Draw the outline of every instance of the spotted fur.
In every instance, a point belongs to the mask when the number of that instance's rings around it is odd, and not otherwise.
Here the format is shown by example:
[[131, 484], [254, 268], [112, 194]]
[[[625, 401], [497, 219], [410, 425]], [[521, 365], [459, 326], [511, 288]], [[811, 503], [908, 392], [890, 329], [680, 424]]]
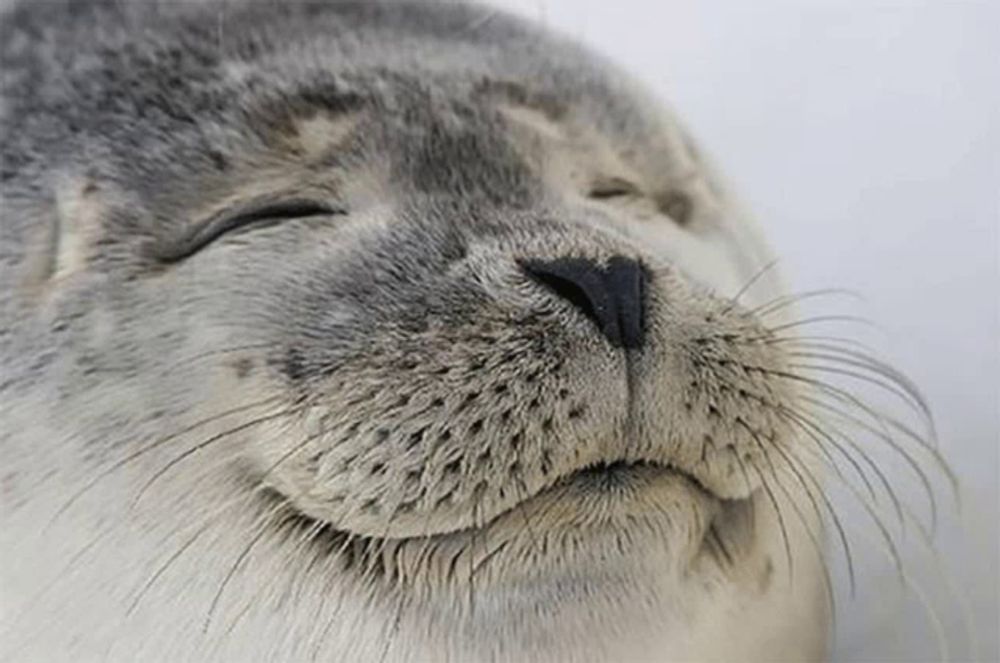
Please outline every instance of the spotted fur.
[[[3, 493], [0, 545], [5, 602], [0, 653], [4, 660], [239, 661], [373, 660], [538, 661], [762, 659], [820, 657], [826, 642], [817, 516], [804, 497], [815, 458], [805, 455], [799, 389], [775, 329], [782, 320], [754, 309], [783, 294], [764, 241], [673, 116], [618, 69], [564, 38], [488, 8], [448, 3], [74, 2], [25, 3], [3, 15], [0, 312]], [[649, 272], [643, 345], [625, 350], [608, 343], [586, 317], [527, 277], [521, 263], [562, 257], [639, 260]]]

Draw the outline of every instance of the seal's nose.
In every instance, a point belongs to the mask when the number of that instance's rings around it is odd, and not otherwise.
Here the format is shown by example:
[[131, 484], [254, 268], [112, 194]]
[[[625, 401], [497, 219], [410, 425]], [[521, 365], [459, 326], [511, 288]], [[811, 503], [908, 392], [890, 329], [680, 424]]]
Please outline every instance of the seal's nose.
[[642, 345], [645, 283], [646, 277], [644, 268], [638, 261], [622, 257], [613, 257], [603, 266], [585, 258], [561, 258], [553, 260], [530, 260], [521, 262], [521, 267], [532, 279], [571, 304], [597, 325], [602, 334], [616, 347], [637, 348]]

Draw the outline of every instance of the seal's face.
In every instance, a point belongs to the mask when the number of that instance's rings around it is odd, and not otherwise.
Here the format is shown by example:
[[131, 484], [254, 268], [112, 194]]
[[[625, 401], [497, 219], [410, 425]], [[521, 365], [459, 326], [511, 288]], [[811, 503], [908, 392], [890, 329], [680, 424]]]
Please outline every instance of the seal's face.
[[[297, 17], [239, 58], [200, 43], [179, 52], [161, 44], [102, 51], [100, 63], [118, 72], [105, 94], [132, 100], [117, 105], [82, 96], [66, 115], [96, 113], [82, 131], [106, 161], [35, 164], [55, 197], [9, 196], [29, 220], [12, 231], [26, 249], [11, 269], [31, 295], [6, 303], [19, 337], [6, 351], [13, 382], [33, 387], [7, 410], [19, 449], [32, 448], [10, 491], [32, 506], [11, 510], [10, 522], [48, 521], [43, 538], [75, 521], [87, 532], [53, 548], [52, 560], [91, 559], [59, 595], [72, 606], [101, 592], [96, 612], [111, 620], [124, 655], [183, 652], [188, 644], [155, 645], [198, 621], [193, 651], [264, 652], [286, 661], [308, 655], [501, 657], [710, 656], [783, 638], [780, 652], [814, 653], [821, 645], [814, 569], [790, 591], [781, 572], [800, 554], [795, 524], [781, 521], [779, 504], [793, 498], [788, 476], [815, 481], [801, 443], [802, 409], [777, 324], [752, 308], [781, 294], [766, 267], [767, 250], [667, 115], [568, 45], [552, 41], [540, 63], [518, 52], [542, 36], [503, 17], [476, 43], [501, 55], [483, 55], [439, 26], [465, 20], [467, 10], [420, 10], [426, 25], [412, 26], [391, 11], [329, 10]], [[167, 78], [171, 52], [187, 70], [170, 103], [128, 78], [144, 65]], [[49, 471], [69, 489], [42, 491], [26, 485]], [[399, 38], [394, 51], [377, 39], [387, 33]], [[84, 645], [105, 648], [106, 630]], [[259, 25], [261, 16], [238, 14], [244, 25]], [[346, 44], [345, 29], [363, 36]]]

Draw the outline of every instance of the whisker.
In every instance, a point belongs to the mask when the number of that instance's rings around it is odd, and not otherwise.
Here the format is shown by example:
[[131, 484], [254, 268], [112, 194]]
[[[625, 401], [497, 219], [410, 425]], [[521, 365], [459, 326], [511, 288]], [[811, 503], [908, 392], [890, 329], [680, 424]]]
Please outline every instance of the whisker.
[[[311, 653], [310, 660], [315, 662], [318, 658], [323, 644], [326, 640], [329, 633], [336, 621], [336, 613], [328, 618], [316, 641]], [[355, 540], [356, 536], [353, 532], [347, 532], [341, 545], [333, 556], [335, 558], [340, 558]]]
[[[888, 425], [912, 440], [932, 457], [938, 467], [949, 480], [956, 502], [960, 502], [957, 478], [937, 448], [907, 426], [895, 418], [876, 411], [870, 406], [849, 392], [828, 383], [806, 377], [798, 374], [761, 368], [765, 373], [811, 385], [823, 394], [839, 402], [856, 407], [875, 421]], [[883, 440], [910, 460], [906, 461], [912, 465], [916, 462], [904, 451], [892, 437], [874, 430], [870, 426], [840, 410], [833, 410]], [[834, 408], [830, 404], [817, 401], [826, 409]]]
[[888, 528], [883, 520], [868, 501], [859, 492], [851, 483], [844, 483], [843, 485], [851, 494], [859, 505], [863, 508], [877, 528], [889, 552], [898, 576], [902, 583], [904, 576], [904, 571], [902, 558]]
[[874, 355], [876, 351], [869, 345], [855, 339], [829, 335], [796, 335], [787, 336], [769, 335], [765, 337], [759, 337], [745, 344], [779, 345], [788, 344], [795, 346], [803, 346], [812, 342], [829, 344], [829, 347], [836, 347], [840, 345], [856, 348]]
[[[833, 366], [821, 364], [801, 364], [793, 363], [789, 366], [794, 369], [835, 374], [850, 378], [877, 386], [893, 394], [922, 413], [929, 421], [932, 417], [929, 408], [920, 395], [914, 396], [910, 394], [904, 389], [900, 388], [895, 381], [887, 382], [876, 378], [871, 375]], [[839, 359], [837, 363], [859, 367], [871, 370], [871, 367], [844, 359]], [[794, 356], [796, 353], [788, 353]]]
[[722, 313], [726, 313], [738, 304], [740, 299], [755, 283], [780, 262], [780, 258], [775, 258], [770, 261], [755, 273], [733, 297], [731, 297], [729, 303]]
[[[939, 655], [935, 660], [944, 661], [955, 660], [951, 658], [945, 630], [939, 616], [921, 585], [909, 574], [905, 572], [899, 561], [897, 552], [883, 545], [876, 544], [897, 567], [900, 583], [903, 588], [912, 591], [920, 603], [934, 633]], [[858, 533], [872, 543], [872, 538], [859, 529]]]
[[207, 439], [187, 449], [169, 461], [152, 475], [137, 492], [130, 505], [130, 509], [134, 509], [153, 485], [172, 469], [185, 460], [209, 446], [256, 426], [301, 412], [309, 407], [309, 405], [300, 405], [257, 418], [211, 436]]
[[[816, 358], [866, 369], [889, 380], [899, 386], [918, 404], [929, 430], [932, 442], [936, 437], [933, 418], [926, 399], [914, 382], [906, 375], [869, 353], [854, 350], [824, 343], [805, 342], [799, 345], [805, 350], [792, 353], [801, 356]], [[831, 353], [836, 356], [831, 356], [825, 353]], [[824, 352], [814, 352], [819, 349]]]
[[[931, 531], [936, 531], [937, 515], [937, 502], [930, 478], [922, 466], [891, 434], [876, 429], [869, 424], [824, 401], [817, 399], [812, 399], [813, 404], [832, 413], [887, 444], [891, 448], [909, 465], [921, 483], [930, 505]], [[883, 417], [872, 414], [873, 419], [878, 422], [892, 424], [892, 420], [887, 420]], [[944, 472], [949, 478], [953, 477], [949, 468]], [[945, 462], [940, 458], [941, 463]], [[957, 486], [953, 489], [957, 490]]]
[[[836, 529], [844, 552], [849, 578], [851, 598], [856, 595], [856, 577], [851, 549], [840, 520], [834, 508], [827, 498], [823, 489], [807, 467], [802, 466], [802, 470], [812, 479], [822, 500], [829, 512]], [[799, 482], [808, 498], [818, 519], [822, 520], [822, 515], [814, 495], [806, 483], [802, 473], [789, 456], [782, 448], [780, 444], [773, 444], [772, 448], [780, 455]], [[762, 452], [770, 465], [772, 471], [777, 477], [777, 472], [770, 460], [767, 450], [757, 436], [752, 432]], [[794, 505], [795, 501], [791, 495], [785, 492]]]
[[858, 292], [852, 290], [836, 288], [826, 288], [779, 296], [749, 311], [750, 314], [760, 317], [765, 317], [800, 302], [820, 297], [837, 295], [849, 297], [858, 300], [864, 300]]
[[475, 590], [474, 555], [477, 545], [478, 522], [477, 519], [477, 508], [479, 505], [478, 501], [473, 504], [472, 513], [471, 549], [467, 555], [468, 559], [469, 585], [469, 618], [470, 622], [474, 622], [475, 614]]
[[825, 316], [817, 316], [798, 320], [767, 328], [768, 333], [773, 335], [779, 332], [808, 325], [832, 322], [854, 323], [870, 327], [876, 327], [872, 322], [862, 317], [845, 315], [827, 315]]
[[[752, 437], [760, 450], [777, 485], [787, 498], [809, 538], [820, 560], [830, 600], [831, 615], [835, 615], [835, 605], [829, 571], [825, 556], [815, 534], [790, 491], [783, 484], [779, 478], [779, 474], [771, 459], [766, 447], [757, 432], [741, 418], [737, 416], [736, 423], [741, 425]], [[791, 464], [780, 445], [776, 444], [772, 446], [783, 457], [802, 487], [810, 503], [819, 522], [822, 522], [822, 515], [814, 496], [795, 466]], [[854, 596], [855, 582], [853, 563], [849, 547], [844, 539], [845, 552], [851, 583], [851, 595]]]
[[779, 405], [777, 411], [799, 427], [804, 432], [821, 448], [823, 448], [822, 442], [816, 435], [825, 440], [846, 459], [859, 477], [875, 503], [879, 499], [869, 478], [855, 458], [841, 445], [823, 429], [812, 421], [805, 418], [801, 413]]
[[[786, 560], [788, 567], [789, 584], [794, 584], [794, 564], [791, 552], [791, 547], [783, 514], [773, 492], [760, 469], [751, 460], [750, 465], [757, 475], [761, 482], [761, 486], [764, 490], [773, 509], [781, 532]], [[738, 464], [742, 466], [744, 461], [736, 453]]]
[[[781, 489], [792, 505], [804, 529], [817, 556], [822, 572], [822, 578], [831, 621], [831, 629], [834, 634], [837, 630], [837, 605], [829, 565], [824, 550], [824, 546], [820, 545], [819, 539], [807, 522], [797, 505], [794, 496], [778, 482], [776, 477], [776, 481]], [[812, 492], [801, 478], [795, 466], [785, 456], [785, 461], [788, 466], [798, 478], [799, 482], [812, 506], [818, 520], [822, 522], [823, 518]], [[853, 562], [849, 548], [843, 543], [850, 577], [851, 598], [855, 596], [855, 588]], [[766, 451], [763, 451], [765, 458], [769, 457]], [[846, 541], [846, 537], [842, 537], [842, 543]]]
[[406, 592], [401, 592], [399, 596], [392, 621], [391, 621], [389, 637], [385, 639], [385, 645], [379, 658], [379, 663], [384, 663], [401, 626], [402, 618], [407, 596]]
[[225, 590], [243, 564], [256, 546], [268, 533], [272, 533], [273, 529], [269, 526], [271, 519], [277, 513], [286, 508], [283, 503], [279, 503], [259, 518], [261, 522], [259, 530], [251, 539], [237, 557], [223, 578], [211, 602], [202, 626], [202, 632], [207, 633], [217, 608]]
[[[251, 608], [256, 605], [261, 597], [274, 586], [281, 576], [274, 573], [267, 581], [259, 585], [253, 595], [247, 602], [243, 609], [239, 611], [229, 623], [225, 631], [227, 637], [232, 635], [237, 625]], [[314, 521], [302, 534], [289, 553], [289, 559], [296, 559], [308, 549], [326, 526], [324, 522]], [[307, 575], [320, 556], [314, 554], [303, 572]], [[295, 577], [289, 580], [289, 589], [295, 585]], [[301, 600], [301, 588], [295, 602]], [[288, 593], [281, 600], [282, 605], [287, 599]]]
[[181, 359], [170, 366], [170, 370], [181, 366], [193, 364], [210, 357], [243, 352], [250, 350], [274, 348], [275, 343], [264, 343], [262, 342], [228, 347], [210, 350], [187, 357]]
[[[838, 438], [851, 447], [873, 471], [883, 487], [891, 502], [902, 526], [903, 522], [901, 506], [898, 496], [883, 471], [867, 452], [848, 435], [835, 426], [831, 426], [828, 422], [820, 422], [820, 420], [793, 408], [787, 408], [790, 412], [806, 421], [813, 430], [824, 430], [832, 438]], [[816, 404], [815, 399], [805, 395], [800, 395], [799, 399], [807, 403]], [[870, 483], [866, 482], [874, 502], [878, 504], [878, 500]], [[846, 480], [842, 475], [841, 480]]]
[[245, 505], [245, 497], [240, 497], [229, 500], [221, 507], [205, 518], [201, 524], [190, 537], [167, 558], [147, 580], [130, 603], [125, 612], [125, 617], [131, 616], [139, 606], [142, 600], [156, 583], [164, 574], [216, 521], [232, 507]]
[[47, 530], [84, 495], [98, 484], [101, 480], [156, 449], [176, 439], [221, 419], [226, 417], [277, 402], [280, 398], [274, 397], [233, 408], [218, 414], [208, 417], [167, 436], [158, 439], [150, 444], [135, 451], [125, 456], [97, 474], [81, 488], [69, 497], [66, 501], [56, 512], [44, 528], [43, 533]]

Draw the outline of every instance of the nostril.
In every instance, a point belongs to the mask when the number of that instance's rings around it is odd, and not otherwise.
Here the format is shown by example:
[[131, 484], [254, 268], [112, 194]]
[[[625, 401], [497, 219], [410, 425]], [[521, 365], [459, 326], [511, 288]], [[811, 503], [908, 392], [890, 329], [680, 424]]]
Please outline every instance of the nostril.
[[[602, 326], [601, 318], [608, 305], [599, 280], [595, 278], [591, 278], [579, 273], [572, 276], [552, 270], [551, 265], [540, 265], [533, 269], [527, 269], [528, 274], [537, 282], [568, 302], [593, 321]], [[583, 281], [593, 281], [588, 284]]]
[[604, 267], [591, 260], [580, 258], [561, 258], [553, 260], [539, 260], [521, 261], [521, 267], [528, 276], [554, 294], [570, 304], [594, 323], [605, 337], [614, 345], [619, 347], [634, 348], [641, 346], [643, 320], [645, 272], [639, 261], [615, 256]]

